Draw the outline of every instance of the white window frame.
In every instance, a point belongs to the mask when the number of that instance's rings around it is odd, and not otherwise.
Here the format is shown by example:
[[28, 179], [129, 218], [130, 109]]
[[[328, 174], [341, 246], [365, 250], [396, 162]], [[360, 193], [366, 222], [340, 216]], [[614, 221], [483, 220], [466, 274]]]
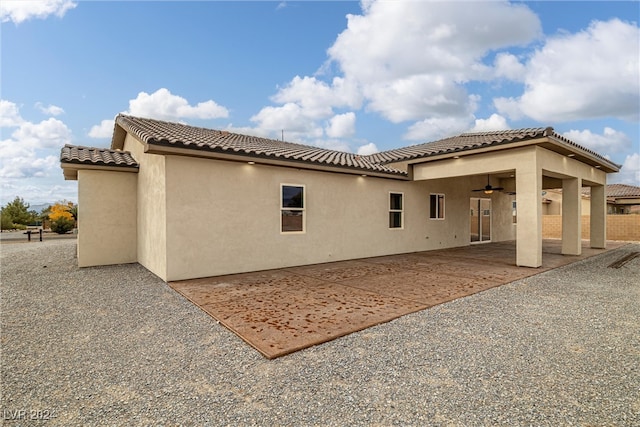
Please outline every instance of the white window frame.
[[[280, 192], [279, 203], [280, 209], [279, 222], [280, 234], [284, 234], [288, 235], [295, 234], [306, 234], [306, 209], [307, 203], [306, 186], [303, 184], [281, 183], [280, 186]], [[287, 207], [283, 206], [283, 200], [284, 192], [283, 190], [285, 186], [288, 187], [298, 187], [302, 188], [303, 199], [302, 204], [302, 208], [297, 208]], [[289, 231], [283, 230], [283, 222], [282, 220], [284, 211], [296, 211], [301, 212], [302, 218], [302, 230]]]
[[[443, 193], [430, 193], [429, 200], [429, 218], [432, 220], [445, 220], [446, 199], [446, 195]], [[436, 210], [435, 208], [436, 217], [431, 217], [432, 208], [431, 210], [432, 199], [435, 195], [436, 205]], [[440, 206], [440, 198], [442, 198], [442, 206]]]
[[[388, 203], [389, 213], [389, 230], [400, 230], [404, 229], [404, 204], [405, 198], [403, 192], [389, 191]], [[391, 209], [391, 200], [392, 195], [401, 195], [401, 205], [400, 209]], [[400, 227], [392, 227], [390, 219], [392, 213], [400, 213]]]

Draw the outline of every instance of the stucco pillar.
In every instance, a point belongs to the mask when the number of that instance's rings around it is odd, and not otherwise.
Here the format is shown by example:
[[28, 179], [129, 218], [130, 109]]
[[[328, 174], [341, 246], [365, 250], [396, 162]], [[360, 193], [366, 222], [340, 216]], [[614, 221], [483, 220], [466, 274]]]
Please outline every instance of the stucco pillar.
[[581, 255], [581, 187], [582, 183], [580, 178], [562, 179], [562, 254], [569, 255]]
[[591, 248], [606, 248], [606, 200], [605, 185], [591, 186], [590, 207], [590, 244]]
[[516, 198], [517, 214], [516, 241], [516, 262], [517, 266], [534, 267], [540, 267], [542, 263], [542, 205], [541, 201], [542, 185], [542, 171], [537, 164], [537, 157], [533, 157], [527, 165], [516, 169]]

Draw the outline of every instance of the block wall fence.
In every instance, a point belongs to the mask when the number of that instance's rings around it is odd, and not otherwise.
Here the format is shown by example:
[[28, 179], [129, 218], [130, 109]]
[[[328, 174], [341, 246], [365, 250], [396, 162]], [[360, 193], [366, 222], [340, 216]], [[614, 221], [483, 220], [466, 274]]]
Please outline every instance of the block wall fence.
[[[607, 240], [630, 241], [640, 241], [640, 215], [607, 215]], [[543, 215], [543, 226], [542, 228], [543, 238], [548, 238], [559, 239], [562, 235], [562, 215]], [[582, 239], [590, 239], [590, 216], [582, 216]]]

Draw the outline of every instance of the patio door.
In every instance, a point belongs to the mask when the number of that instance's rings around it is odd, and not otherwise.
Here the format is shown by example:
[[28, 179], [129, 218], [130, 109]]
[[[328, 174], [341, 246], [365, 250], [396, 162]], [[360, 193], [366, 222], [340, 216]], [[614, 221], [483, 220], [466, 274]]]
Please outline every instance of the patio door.
[[470, 221], [470, 239], [471, 243], [491, 242], [491, 199], [481, 198], [470, 198], [470, 212], [471, 216]]

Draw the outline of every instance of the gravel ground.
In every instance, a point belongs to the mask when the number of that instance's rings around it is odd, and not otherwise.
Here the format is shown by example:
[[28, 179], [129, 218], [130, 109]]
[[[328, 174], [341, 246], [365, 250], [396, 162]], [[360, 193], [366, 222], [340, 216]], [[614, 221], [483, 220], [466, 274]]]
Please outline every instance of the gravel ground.
[[189, 425], [346, 426], [364, 425], [521, 426], [639, 426], [640, 418], [640, 257], [615, 270], [606, 266], [632, 251], [640, 251], [640, 244], [632, 244], [580, 262], [419, 312], [270, 362], [138, 264], [77, 269], [74, 257], [75, 241], [53, 240], [40, 243], [3, 245], [1, 299], [1, 408], [4, 425]]

